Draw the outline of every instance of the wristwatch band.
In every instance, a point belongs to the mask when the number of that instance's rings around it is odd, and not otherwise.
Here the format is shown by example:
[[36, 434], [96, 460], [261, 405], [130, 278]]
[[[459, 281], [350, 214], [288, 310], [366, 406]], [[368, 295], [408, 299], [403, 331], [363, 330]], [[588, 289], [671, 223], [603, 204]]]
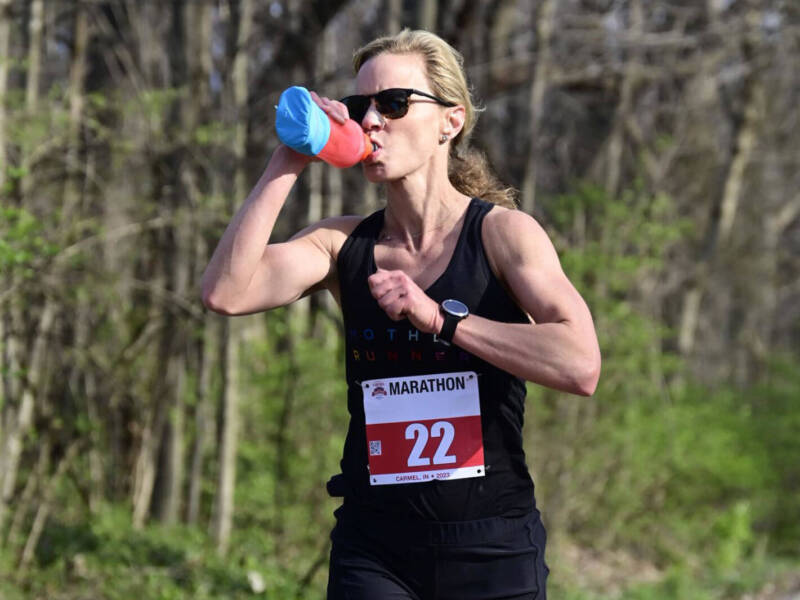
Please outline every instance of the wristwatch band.
[[438, 339], [448, 344], [449, 345], [452, 341], [456, 328], [461, 319], [462, 318], [457, 317], [443, 311], [444, 321], [441, 331], [438, 335]]

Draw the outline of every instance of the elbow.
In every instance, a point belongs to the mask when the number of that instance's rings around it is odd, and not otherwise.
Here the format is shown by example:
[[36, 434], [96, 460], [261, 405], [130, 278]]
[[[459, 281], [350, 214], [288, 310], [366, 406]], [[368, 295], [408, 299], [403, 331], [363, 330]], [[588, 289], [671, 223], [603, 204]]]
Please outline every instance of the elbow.
[[219, 291], [209, 286], [203, 286], [201, 297], [203, 305], [208, 309], [216, 313], [227, 316], [231, 316], [237, 314], [229, 300], [225, 299]]
[[587, 360], [583, 366], [575, 373], [575, 377], [573, 383], [574, 388], [573, 393], [586, 397], [591, 396], [595, 393], [599, 380], [601, 368], [601, 362], [599, 354], [594, 358]]

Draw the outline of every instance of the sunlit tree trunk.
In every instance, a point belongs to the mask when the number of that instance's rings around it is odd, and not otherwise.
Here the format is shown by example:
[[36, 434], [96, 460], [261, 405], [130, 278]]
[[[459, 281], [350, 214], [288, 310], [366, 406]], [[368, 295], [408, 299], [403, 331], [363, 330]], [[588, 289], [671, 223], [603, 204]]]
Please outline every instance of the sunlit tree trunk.
[[[8, 163], [6, 123], [7, 119], [6, 98], [8, 84], [11, 19], [10, 10], [11, 0], [0, 0], [0, 200], [3, 199], [6, 180], [6, 171]], [[18, 396], [19, 344], [16, 338], [20, 334], [7, 302], [0, 309], [0, 376], [2, 380], [2, 394], [7, 401]], [[3, 441], [3, 431], [6, 425], [5, 419], [0, 419], [0, 445]], [[4, 287], [11, 289], [14, 283], [6, 277], [2, 281]], [[0, 466], [2, 466], [3, 450], [0, 446]]]
[[4, 531], [5, 523], [16, 485], [20, 458], [22, 452], [24, 437], [32, 425], [35, 401], [39, 386], [43, 381], [48, 339], [56, 317], [56, 304], [48, 300], [40, 317], [32, 350], [27, 366], [27, 381], [22, 390], [18, 405], [10, 399], [4, 403], [4, 435], [1, 466], [2, 486], [0, 490], [0, 532]]
[[541, 120], [543, 115], [545, 94], [548, 88], [552, 69], [551, 39], [555, 28], [556, 8], [557, 4], [555, 0], [544, 0], [539, 9], [536, 26], [537, 34], [537, 51], [533, 76], [529, 96], [529, 137], [530, 151], [521, 188], [521, 207], [527, 214], [532, 214], [535, 208], [538, 159], [537, 146]]
[[403, 12], [403, 4], [402, 0], [386, 0], [385, 8], [386, 10], [386, 30], [387, 34], [393, 34], [399, 32], [403, 24], [402, 22]]
[[758, 135], [759, 123], [763, 113], [764, 93], [761, 83], [753, 79], [748, 83], [747, 100], [742, 120], [735, 137], [721, 196], [716, 206], [712, 209], [703, 244], [703, 249], [695, 268], [691, 283], [684, 295], [678, 341], [681, 354], [690, 355], [694, 348], [702, 301], [707, 287], [710, 270], [719, 250], [728, 245], [735, 216], [739, 205], [744, 184], [745, 168], [751, 162]]
[[[212, 390], [211, 385], [213, 372], [218, 363], [218, 344], [220, 340], [219, 330], [221, 325], [219, 317], [208, 315], [204, 318], [203, 337], [197, 391], [197, 403], [195, 415], [195, 436], [192, 448], [189, 478], [189, 484], [186, 519], [188, 523], [196, 523], [199, 518], [201, 506], [201, 496], [203, 480], [203, 467], [210, 443], [215, 439], [213, 428], [214, 419], [212, 414], [211, 396]], [[201, 252], [202, 258], [208, 260], [207, 252]]]
[[[56, 300], [48, 292], [44, 305], [39, 314], [38, 324], [26, 363], [27, 373], [17, 402], [6, 402], [3, 406], [4, 437], [0, 451], [0, 475], [2, 482], [0, 489], [0, 532], [4, 531], [9, 503], [12, 499], [16, 484], [24, 437], [32, 425], [36, 396], [42, 396], [46, 380], [45, 369], [47, 354], [50, 349], [50, 334], [58, 317], [59, 308]], [[83, 113], [84, 81], [89, 33], [88, 19], [84, 8], [79, 6], [75, 16], [73, 54], [70, 65], [68, 98], [69, 106], [67, 149], [67, 182], [65, 186], [62, 213], [63, 217], [61, 238], [62, 242], [68, 239], [69, 217], [76, 208], [80, 192], [77, 167], [80, 142], [79, 135]]]
[[35, 504], [36, 493], [40, 494], [50, 468], [50, 458], [52, 447], [51, 435], [45, 434], [39, 442], [38, 457], [36, 466], [28, 476], [23, 490], [19, 497], [15, 511], [7, 533], [5, 543], [10, 548], [16, 548], [22, 528], [26, 522], [29, 514]]
[[73, 442], [68, 448], [60, 460], [55, 472], [47, 482], [39, 499], [36, 513], [25, 545], [19, 563], [19, 568], [25, 570], [33, 559], [35, 550], [43, 531], [47, 519], [53, 507], [55, 491], [69, 465], [74, 459], [78, 451], [78, 442]]
[[[226, 322], [228, 333], [223, 342], [225, 360], [222, 401], [222, 422], [219, 455], [219, 470], [217, 494], [212, 525], [212, 533], [219, 553], [224, 554], [229, 545], [233, 519], [237, 445], [238, 415], [241, 391], [240, 360], [240, 349], [249, 318], [233, 318]], [[248, 51], [252, 28], [254, 5], [253, 0], [241, 0], [236, 51], [234, 60], [232, 80], [234, 109], [237, 118], [234, 145], [234, 154], [236, 158], [236, 171], [234, 177], [234, 203], [240, 203], [247, 193], [247, 177], [245, 167], [248, 115], [247, 107], [248, 89]]]
[[417, 15], [418, 27], [421, 29], [433, 32], [436, 30], [437, 19], [438, 11], [437, 12], [438, 4], [435, 0], [420, 0], [417, 4]]
[[[6, 100], [7, 93], [10, 58], [11, 4], [11, 0], [0, 0], [0, 99]], [[7, 118], [5, 102], [0, 102], [0, 192], [1, 194], [6, 181], [6, 169], [8, 165], [6, 123]]]
[[[208, 444], [212, 437], [209, 433], [213, 419], [211, 413], [211, 377], [217, 364], [218, 316], [207, 313], [203, 318], [196, 389], [196, 401], [194, 417], [194, 435], [190, 457], [188, 494], [186, 510], [186, 522], [196, 523], [199, 517], [204, 465]], [[188, 4], [186, 18], [187, 32], [186, 36], [187, 62], [189, 73], [189, 95], [183, 111], [190, 149], [195, 140], [195, 130], [207, 120], [210, 109], [209, 81], [212, 70], [211, 54], [212, 34], [211, 6], [207, 1], [197, 4]], [[200, 208], [203, 191], [200, 187], [202, 170], [197, 160], [191, 160], [183, 170], [184, 183], [195, 217], [202, 217]], [[208, 259], [208, 247], [203, 235], [198, 232], [202, 218], [195, 218], [192, 225], [195, 232], [193, 242], [194, 262], [197, 267], [206, 263]], [[192, 280], [199, 281], [199, 271]]]
[[[620, 98], [617, 103], [611, 132], [607, 144], [607, 150], [605, 164], [605, 188], [610, 196], [616, 195], [619, 191], [623, 166], [627, 123], [632, 117], [634, 95], [639, 84], [639, 68], [638, 53], [634, 45], [629, 56], [626, 56], [627, 65], [623, 65], [623, 74], [620, 89]], [[631, 24], [629, 30], [632, 37], [638, 44], [642, 38], [644, 23], [643, 8], [640, 0], [633, 0], [630, 7], [630, 15]]]

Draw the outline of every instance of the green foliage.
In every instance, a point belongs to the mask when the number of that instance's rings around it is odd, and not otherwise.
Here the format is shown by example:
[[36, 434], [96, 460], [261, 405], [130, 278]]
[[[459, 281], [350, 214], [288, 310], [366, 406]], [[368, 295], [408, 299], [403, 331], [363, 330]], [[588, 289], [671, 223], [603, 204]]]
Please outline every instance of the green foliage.
[[748, 390], [746, 401], [749, 407], [749, 418], [753, 434], [767, 455], [770, 472], [770, 486], [764, 490], [755, 517], [759, 529], [769, 536], [771, 549], [781, 555], [796, 557], [800, 554], [800, 521], [797, 517], [800, 512], [800, 428], [800, 374], [797, 369], [798, 357], [789, 355], [782, 355], [773, 358], [767, 365], [765, 373], [758, 383]]
[[[252, 398], [242, 410], [242, 432], [239, 457], [236, 519], [237, 543], [249, 549], [251, 557], [259, 557], [287, 575], [287, 580], [297, 582], [303, 578], [319, 556], [327, 556], [328, 538], [333, 523], [332, 512], [339, 503], [326, 495], [326, 480], [337, 471], [347, 427], [346, 392], [338, 331], [326, 331], [328, 324], [318, 324], [319, 336], [309, 335], [304, 329], [304, 318], [294, 318], [291, 310], [282, 309], [268, 313], [265, 338], [248, 346], [246, 370], [250, 375], [253, 392]], [[317, 586], [324, 585], [325, 570], [321, 569], [315, 581]], [[319, 588], [310, 596], [320, 595]]]
[[[530, 385], [532, 413], [526, 437], [544, 515], [556, 527], [559, 534], [601, 554], [612, 548], [623, 548], [667, 573], [658, 584], [635, 584], [636, 572], [631, 572], [624, 598], [728, 598], [718, 591], [729, 584], [751, 589], [760, 581], [757, 575], [749, 583], [741, 578], [742, 568], [768, 543], [798, 558], [798, 526], [794, 515], [800, 514], [798, 480], [800, 379], [788, 359], [771, 366], [763, 382], [748, 390], [721, 384], [713, 388], [692, 383], [685, 364], [663, 346], [670, 333], [651, 316], [653, 295], [673, 245], [691, 230], [675, 213], [668, 198], [634, 190], [614, 199], [597, 187], [582, 186], [572, 195], [557, 198], [547, 206], [561, 236], [555, 235], [564, 268], [593, 311], [603, 356], [603, 370], [597, 392], [591, 400], [571, 397]], [[565, 597], [569, 597], [570, 581], [561, 581]], [[706, 584], [694, 582], [702, 575]]]
[[53, 255], [57, 248], [46, 239], [43, 224], [31, 213], [23, 209], [0, 204], [0, 272], [5, 276], [14, 275], [26, 277], [32, 276], [34, 272], [33, 267], [36, 262]]
[[[45, 598], [56, 600], [91, 597], [112, 600], [128, 600], [132, 598], [164, 599], [254, 598], [254, 594], [248, 582], [248, 568], [239, 555], [219, 557], [203, 532], [197, 528], [182, 526], [165, 527], [153, 524], [141, 531], [132, 530], [129, 511], [124, 506], [104, 506], [94, 520], [71, 522], [51, 519], [37, 550], [37, 576], [24, 579], [19, 585], [0, 587], [3, 597], [11, 600], [26, 598]], [[269, 572], [262, 567], [260, 572], [265, 579], [282, 580], [281, 574]], [[6, 573], [5, 582], [13, 580], [11, 573]], [[280, 594], [276, 598], [294, 597]]]

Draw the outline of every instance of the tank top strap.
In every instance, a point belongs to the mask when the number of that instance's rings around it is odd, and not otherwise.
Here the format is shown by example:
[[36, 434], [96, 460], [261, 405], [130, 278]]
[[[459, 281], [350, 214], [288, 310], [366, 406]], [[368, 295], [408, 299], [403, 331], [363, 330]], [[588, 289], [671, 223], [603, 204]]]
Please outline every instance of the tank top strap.
[[337, 261], [337, 267], [340, 283], [340, 289], [345, 296], [349, 295], [349, 291], [359, 285], [364, 285], [369, 274], [369, 268], [372, 260], [374, 245], [382, 227], [384, 209], [381, 209], [364, 218], [354, 229], [345, 241], [339, 253]]
[[445, 273], [429, 291], [433, 291], [437, 288], [453, 289], [455, 285], [471, 282], [472, 289], [483, 289], [493, 277], [486, 256], [482, 240], [482, 225], [484, 217], [495, 206], [478, 198], [472, 198], [466, 213], [460, 236], [449, 264]]
[[[475, 256], [470, 258], [477, 259], [481, 266], [488, 266], [488, 262], [486, 258], [482, 237], [482, 227], [485, 216], [494, 208], [494, 204], [485, 201], [479, 198], [473, 197], [467, 212], [464, 225], [465, 231], [463, 248], [473, 249]], [[471, 265], [474, 269], [475, 262]]]

